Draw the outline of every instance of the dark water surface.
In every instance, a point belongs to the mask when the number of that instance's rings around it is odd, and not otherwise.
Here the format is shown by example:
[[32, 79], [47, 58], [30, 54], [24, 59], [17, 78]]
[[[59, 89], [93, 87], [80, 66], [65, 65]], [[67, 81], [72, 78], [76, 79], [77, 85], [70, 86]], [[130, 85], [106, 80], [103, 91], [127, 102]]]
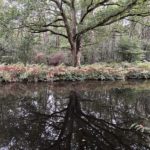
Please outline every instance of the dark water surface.
[[0, 85], [0, 150], [131, 150], [148, 150], [150, 145], [150, 136], [149, 132], [145, 130], [143, 132], [134, 128], [129, 129], [134, 122], [149, 129], [150, 125], [150, 81], [132, 82], [95, 82], [91, 81], [89, 82], [80, 82], [70, 83], [70, 82], [50, 84], [43, 83], [37, 84], [10, 84]]

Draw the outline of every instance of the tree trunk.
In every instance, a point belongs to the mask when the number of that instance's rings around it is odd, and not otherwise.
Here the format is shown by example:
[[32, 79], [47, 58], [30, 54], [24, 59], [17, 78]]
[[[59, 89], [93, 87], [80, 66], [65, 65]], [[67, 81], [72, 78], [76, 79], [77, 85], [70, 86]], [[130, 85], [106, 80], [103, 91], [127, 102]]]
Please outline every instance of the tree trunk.
[[56, 46], [57, 48], [60, 47], [60, 39], [59, 35], [56, 35]]
[[76, 67], [80, 67], [81, 65], [81, 52], [78, 50], [74, 50], [72, 51], [73, 61], [73, 66]]

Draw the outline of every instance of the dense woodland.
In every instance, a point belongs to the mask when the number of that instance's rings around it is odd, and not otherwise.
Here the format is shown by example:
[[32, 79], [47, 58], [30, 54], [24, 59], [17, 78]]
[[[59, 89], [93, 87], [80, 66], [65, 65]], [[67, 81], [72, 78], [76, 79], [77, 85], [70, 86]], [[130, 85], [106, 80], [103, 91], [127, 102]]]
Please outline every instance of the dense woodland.
[[150, 61], [150, 22], [149, 18], [150, 12], [150, 0], [43, 0], [0, 0], [0, 61], [7, 64], [21, 62], [25, 64], [36, 63], [50, 65], [57, 65], [61, 64], [77, 66], [81, 64], [92, 64], [98, 62], [115, 62], [126, 61], [130, 62], [141, 61]]

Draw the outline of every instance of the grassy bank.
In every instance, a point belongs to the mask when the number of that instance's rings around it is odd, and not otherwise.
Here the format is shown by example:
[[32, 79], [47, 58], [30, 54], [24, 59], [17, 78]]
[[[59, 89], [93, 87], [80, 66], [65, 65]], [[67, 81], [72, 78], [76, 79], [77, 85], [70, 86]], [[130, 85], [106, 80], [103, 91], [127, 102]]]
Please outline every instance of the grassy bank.
[[62, 65], [55, 67], [51, 67], [43, 65], [28, 65], [24, 66], [23, 64], [19, 64], [7, 65], [1, 64], [0, 67], [0, 82], [24, 82], [53, 81], [72, 81], [93, 80], [117, 80], [138, 79], [150, 79], [150, 64], [149, 62], [146, 62], [142, 63], [132, 63], [134, 64], [128, 63], [121, 63], [119, 64], [115, 63], [111, 64], [103, 63], [96, 64], [83, 66], [81, 68], [67, 67]]

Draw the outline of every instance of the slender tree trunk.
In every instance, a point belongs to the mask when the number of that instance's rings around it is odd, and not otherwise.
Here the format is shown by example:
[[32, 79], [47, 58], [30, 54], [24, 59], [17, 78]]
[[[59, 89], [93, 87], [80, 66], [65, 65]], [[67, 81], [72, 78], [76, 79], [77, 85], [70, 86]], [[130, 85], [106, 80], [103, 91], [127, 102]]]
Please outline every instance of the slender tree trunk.
[[58, 48], [60, 45], [60, 39], [59, 35], [56, 35], [56, 47]]

